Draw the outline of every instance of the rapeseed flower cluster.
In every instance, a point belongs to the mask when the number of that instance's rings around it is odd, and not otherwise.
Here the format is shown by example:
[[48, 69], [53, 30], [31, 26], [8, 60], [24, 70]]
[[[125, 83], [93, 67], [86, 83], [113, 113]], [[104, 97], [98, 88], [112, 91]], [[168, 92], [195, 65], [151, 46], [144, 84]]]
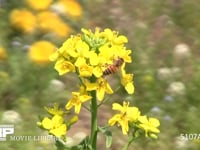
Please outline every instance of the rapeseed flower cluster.
[[108, 121], [109, 125], [114, 126], [112, 125], [118, 124], [116, 125], [121, 126], [123, 134], [127, 134], [129, 132], [129, 128], [134, 127], [137, 129], [142, 129], [145, 133], [145, 135], [146, 137], [157, 138], [156, 132], [157, 133], [159, 133], [160, 132], [158, 128], [160, 124], [159, 120], [155, 118], [149, 118], [148, 120], [147, 116], [142, 116], [141, 113], [137, 107], [129, 107], [129, 103], [128, 103], [124, 101], [122, 107], [120, 104], [116, 103], [113, 104], [113, 108], [111, 109], [116, 110], [120, 112], [116, 114]]
[[[111, 85], [108, 76], [112, 74], [119, 74], [121, 84], [129, 95], [134, 93], [133, 74], [127, 72], [125, 67], [127, 63], [132, 63], [131, 54], [132, 50], [126, 49], [125, 45], [128, 41], [127, 36], [121, 35], [117, 32], [107, 28], [102, 31], [97, 27], [94, 32], [83, 28], [81, 34], [73, 35], [66, 40], [61, 47], [56, 50], [49, 58], [50, 60], [55, 62], [54, 69], [57, 71], [59, 75], [64, 75], [71, 73], [76, 75], [80, 82], [80, 87], [78, 91], [73, 91], [70, 98], [65, 105], [65, 110], [68, 111], [74, 108], [74, 113], [79, 114], [84, 103], [90, 101], [90, 108], [84, 107], [91, 112], [91, 134], [89, 144], [94, 149], [96, 149], [96, 142], [98, 129], [97, 124], [97, 109], [104, 101], [107, 94], [114, 94], [115, 91]], [[121, 127], [123, 135], [133, 132], [132, 136], [137, 136], [141, 134], [145, 135], [146, 137], [157, 138], [156, 134], [160, 132], [158, 128], [160, 124], [159, 120], [142, 115], [138, 108], [129, 106], [129, 103], [124, 101], [122, 105], [113, 102], [113, 110], [120, 112], [116, 114], [108, 120], [108, 125], [111, 126], [117, 125]], [[52, 113], [54, 118], [50, 119], [44, 118], [39, 125], [48, 130], [50, 134], [57, 136], [60, 135], [51, 130], [57, 128], [62, 136], [66, 129], [63, 124], [64, 119], [58, 117], [57, 115], [62, 116], [62, 112], [58, 111], [58, 108], [53, 107], [56, 113]], [[47, 122], [52, 125], [46, 126]], [[106, 133], [102, 128], [102, 133]]]
[[59, 138], [65, 139], [65, 136], [67, 132], [68, 128], [78, 120], [78, 117], [76, 116], [72, 117], [71, 119], [67, 120], [67, 123], [65, 123], [64, 117], [66, 114], [67, 113], [58, 107], [60, 106], [56, 103], [51, 107], [45, 107], [45, 110], [49, 113], [51, 117], [45, 117], [40, 121], [42, 122], [37, 122], [37, 125], [42, 128], [48, 131], [49, 133], [50, 134], [55, 136]]
[[[104, 71], [111, 66], [118, 69], [114, 64], [117, 59], [122, 58], [124, 62], [121, 68], [119, 68], [119, 72], [121, 72], [121, 82], [129, 94], [133, 94], [134, 90], [133, 81], [133, 74], [127, 74], [125, 70], [125, 64], [131, 62], [131, 50], [127, 50], [124, 44], [128, 42], [127, 38], [122, 35], [118, 35], [118, 33], [109, 29], [106, 29], [102, 32], [97, 28], [94, 33], [90, 30], [82, 29], [83, 35], [78, 35], [72, 36], [64, 42], [62, 46], [50, 57], [50, 60], [56, 61], [54, 68], [58, 71], [59, 75], [63, 75], [68, 73], [73, 72], [77, 74], [81, 80], [86, 91], [90, 91], [97, 90], [97, 97], [99, 101], [103, 100], [105, 93], [110, 94], [114, 93], [108, 82], [104, 76]], [[91, 80], [94, 79], [94, 81]]]

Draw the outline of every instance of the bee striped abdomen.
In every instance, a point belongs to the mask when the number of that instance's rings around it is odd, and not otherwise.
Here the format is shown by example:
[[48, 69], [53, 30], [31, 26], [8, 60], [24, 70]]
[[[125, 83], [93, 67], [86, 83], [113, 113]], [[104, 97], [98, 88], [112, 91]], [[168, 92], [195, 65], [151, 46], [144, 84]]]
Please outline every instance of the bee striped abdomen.
[[114, 61], [114, 63], [110, 65], [104, 70], [103, 74], [104, 76], [107, 75], [113, 74], [117, 72], [119, 68], [120, 67], [121, 67], [124, 62], [123, 58], [121, 58], [119, 57], [118, 59]]
[[109, 65], [111, 66], [107, 66], [109, 67], [107, 68], [106, 69], [103, 73], [103, 75], [107, 75], [115, 73], [118, 69], [118, 68], [113, 65]]

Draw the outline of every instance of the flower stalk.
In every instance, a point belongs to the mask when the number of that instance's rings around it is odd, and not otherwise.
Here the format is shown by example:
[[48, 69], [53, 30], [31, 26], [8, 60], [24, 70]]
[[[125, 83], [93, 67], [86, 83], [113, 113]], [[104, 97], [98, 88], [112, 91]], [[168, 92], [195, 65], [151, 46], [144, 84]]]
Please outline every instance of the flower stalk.
[[91, 145], [93, 150], [96, 150], [97, 134], [98, 130], [97, 121], [97, 111], [98, 113], [97, 108], [98, 110], [96, 96], [96, 91], [92, 91], [91, 93], [92, 97], [91, 104]]
[[130, 139], [128, 141], [124, 146], [122, 150], [128, 150], [128, 149], [131, 144], [135, 139], [135, 138], [136, 137], [132, 136], [128, 138]]

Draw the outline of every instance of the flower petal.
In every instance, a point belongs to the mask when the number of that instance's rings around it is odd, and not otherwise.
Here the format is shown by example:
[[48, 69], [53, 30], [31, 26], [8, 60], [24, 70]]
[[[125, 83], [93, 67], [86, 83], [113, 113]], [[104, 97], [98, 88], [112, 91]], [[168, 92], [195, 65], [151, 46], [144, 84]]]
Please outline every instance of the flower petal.
[[53, 127], [53, 123], [52, 120], [48, 119], [50, 118], [45, 117], [42, 121], [42, 124], [43, 128], [47, 129], [51, 129]]

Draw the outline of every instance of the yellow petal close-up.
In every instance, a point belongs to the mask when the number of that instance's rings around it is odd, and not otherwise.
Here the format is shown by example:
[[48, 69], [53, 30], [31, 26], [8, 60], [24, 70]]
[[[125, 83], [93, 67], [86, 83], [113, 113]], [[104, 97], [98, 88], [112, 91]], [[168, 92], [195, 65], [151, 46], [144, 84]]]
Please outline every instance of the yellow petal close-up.
[[79, 67], [86, 64], [86, 61], [84, 57], [78, 57], [78, 58], [75, 63], [75, 66], [78, 67]]
[[126, 90], [128, 94], [133, 94], [134, 92], [134, 86], [132, 82], [131, 83], [127, 83], [125, 87]]
[[98, 87], [97, 90], [97, 96], [98, 100], [102, 101], [104, 98], [105, 93], [105, 89], [102, 87]]
[[61, 125], [57, 128], [53, 129], [52, 129], [48, 132], [50, 133], [56, 136], [56, 137], [60, 137], [66, 135], [67, 131], [67, 128], [65, 124], [63, 124]]
[[122, 111], [123, 109], [123, 107], [119, 104], [117, 103], [113, 103], [112, 105], [112, 109], [115, 110]]
[[60, 76], [61, 75], [62, 75], [69, 72], [75, 72], [75, 68], [73, 64], [70, 62], [63, 59], [61, 59], [57, 61], [54, 68], [56, 69], [54, 70], [57, 70]]
[[99, 67], [94, 67], [93, 70], [93, 74], [98, 78], [102, 76], [103, 74], [103, 72], [101, 68]]
[[79, 73], [81, 77], [88, 77], [92, 76], [93, 71], [93, 67], [86, 64], [82, 65], [80, 65], [78, 69], [79, 69]]
[[119, 45], [122, 44], [129, 42], [128, 41], [127, 37], [122, 35], [118, 36], [115, 40], [114, 38], [114, 43], [119, 44]]
[[53, 127], [53, 123], [52, 120], [48, 119], [50, 118], [45, 117], [42, 121], [42, 127], [44, 127], [46, 129], [51, 129]]

